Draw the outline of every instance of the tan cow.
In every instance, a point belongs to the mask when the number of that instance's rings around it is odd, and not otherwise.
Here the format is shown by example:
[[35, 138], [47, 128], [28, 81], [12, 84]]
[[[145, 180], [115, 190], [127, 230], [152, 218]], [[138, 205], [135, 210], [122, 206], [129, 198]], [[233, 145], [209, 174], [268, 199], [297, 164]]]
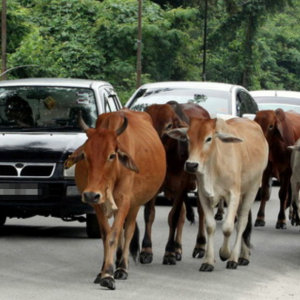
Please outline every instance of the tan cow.
[[290, 146], [288, 146], [288, 149], [292, 149], [291, 162], [292, 175], [290, 180], [291, 184], [292, 195], [290, 207], [290, 217], [292, 225], [300, 226], [300, 200], [299, 196], [300, 186], [300, 139], [298, 139], [295, 144], [296, 145]]
[[[125, 109], [121, 111], [103, 114], [98, 117], [96, 128], [88, 128], [81, 118], [81, 124], [88, 138], [84, 145], [75, 151], [64, 164], [67, 168], [76, 162], [75, 179], [78, 188], [82, 195], [82, 201], [92, 205], [95, 210], [100, 226], [104, 250], [104, 260], [101, 271], [95, 282], [110, 289], [115, 289], [115, 279], [126, 279], [128, 275], [128, 268], [129, 246], [134, 233], [136, 218], [140, 207], [156, 195], [164, 180], [166, 171], [166, 161], [164, 148], [152, 124], [150, 116], [143, 112], [136, 112]], [[114, 273], [114, 256], [117, 250], [116, 270]], [[114, 220], [111, 226], [108, 219], [114, 215]], [[124, 227], [124, 239], [122, 232]]]
[[[236, 269], [238, 265], [248, 265], [250, 252], [250, 235], [252, 226], [251, 217], [251, 206], [261, 183], [262, 175], [268, 161], [268, 145], [258, 124], [248, 119], [240, 118], [236, 118], [225, 121], [220, 119], [192, 119], [189, 128], [175, 129], [169, 132], [170, 137], [189, 141], [189, 157], [184, 167], [187, 171], [197, 176], [199, 198], [203, 207], [206, 219], [207, 237], [207, 251], [200, 271], [212, 271], [214, 267], [214, 235], [216, 228], [216, 222], [214, 216], [214, 209], [221, 199], [225, 199], [228, 207], [227, 214], [222, 227], [224, 238], [223, 244], [220, 250], [220, 257], [223, 261], [228, 260], [227, 268]], [[237, 218], [237, 237], [233, 248], [231, 251], [229, 240], [233, 230], [236, 216]]]

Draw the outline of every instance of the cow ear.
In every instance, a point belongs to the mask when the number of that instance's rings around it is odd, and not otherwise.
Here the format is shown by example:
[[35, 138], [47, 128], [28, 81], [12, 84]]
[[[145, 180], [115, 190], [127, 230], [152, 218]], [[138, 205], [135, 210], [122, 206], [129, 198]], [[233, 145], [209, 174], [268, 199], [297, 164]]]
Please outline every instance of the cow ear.
[[122, 146], [118, 141], [118, 149], [117, 151], [119, 160], [122, 165], [128, 169], [136, 173], [139, 173], [139, 170], [131, 156], [123, 150], [122, 151]]
[[85, 159], [84, 158], [84, 156], [83, 149], [84, 145], [82, 145], [70, 155], [64, 163], [64, 168], [67, 169], [71, 168], [72, 166], [81, 160]]
[[182, 120], [176, 115], [176, 117], [175, 117], [173, 122], [174, 126], [174, 128], [184, 128], [189, 126], [186, 122]]
[[228, 127], [226, 121], [222, 119], [218, 118], [219, 119], [215, 119], [216, 123], [216, 137], [220, 139], [222, 142], [227, 143], [234, 143], [243, 142], [243, 140], [229, 133]]
[[227, 143], [236, 143], [243, 142], [243, 140], [233, 135], [221, 132], [216, 132], [216, 137], [220, 139], [222, 142]]
[[171, 130], [167, 132], [167, 135], [172, 138], [180, 141], [187, 141], [187, 135], [188, 127], [182, 127], [184, 128], [179, 128]]

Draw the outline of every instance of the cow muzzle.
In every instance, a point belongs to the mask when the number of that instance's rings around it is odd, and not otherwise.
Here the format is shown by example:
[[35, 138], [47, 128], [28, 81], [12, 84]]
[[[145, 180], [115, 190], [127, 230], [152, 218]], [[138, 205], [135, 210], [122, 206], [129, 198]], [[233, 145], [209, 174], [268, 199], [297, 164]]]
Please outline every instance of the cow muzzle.
[[87, 203], [88, 204], [95, 204], [99, 203], [100, 199], [100, 195], [99, 193], [89, 192], [84, 192], [83, 195], [83, 202]]
[[197, 172], [199, 164], [195, 162], [192, 162], [186, 161], [185, 166], [185, 171], [189, 173], [192, 173], [193, 174]]

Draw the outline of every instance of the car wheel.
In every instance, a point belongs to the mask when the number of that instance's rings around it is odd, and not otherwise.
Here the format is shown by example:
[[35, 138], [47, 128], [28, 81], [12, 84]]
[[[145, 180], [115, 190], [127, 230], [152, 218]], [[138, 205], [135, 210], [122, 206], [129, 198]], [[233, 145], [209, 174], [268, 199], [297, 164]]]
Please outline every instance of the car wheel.
[[97, 214], [87, 214], [86, 219], [86, 228], [87, 236], [90, 238], [101, 238], [101, 234], [100, 229], [96, 215]]
[[5, 224], [6, 218], [6, 216], [1, 214], [0, 215], [0, 227], [1, 227]]

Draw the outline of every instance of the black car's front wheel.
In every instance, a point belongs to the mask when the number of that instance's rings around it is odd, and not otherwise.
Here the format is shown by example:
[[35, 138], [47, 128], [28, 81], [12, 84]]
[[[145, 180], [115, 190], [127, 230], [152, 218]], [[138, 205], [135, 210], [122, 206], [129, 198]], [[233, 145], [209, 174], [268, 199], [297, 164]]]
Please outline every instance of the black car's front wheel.
[[86, 228], [87, 236], [90, 238], [101, 238], [101, 234], [99, 224], [97, 219], [96, 214], [87, 214], [86, 217]]

